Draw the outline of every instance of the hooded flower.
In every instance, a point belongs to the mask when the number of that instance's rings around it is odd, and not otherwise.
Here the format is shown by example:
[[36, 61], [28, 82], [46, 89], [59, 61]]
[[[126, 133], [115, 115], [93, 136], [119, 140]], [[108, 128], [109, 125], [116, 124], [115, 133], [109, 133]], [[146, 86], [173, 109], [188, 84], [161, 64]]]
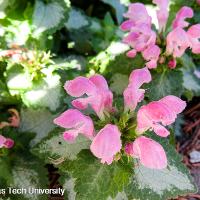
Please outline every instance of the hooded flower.
[[161, 31], [163, 30], [164, 32], [168, 18], [169, 13], [168, 12], [168, 8], [169, 0], [153, 0], [153, 4], [154, 2], [159, 8], [159, 10], [157, 12], [157, 16], [159, 24], [159, 30]]
[[15, 127], [19, 127], [20, 123], [20, 117], [18, 111], [15, 109], [12, 108], [7, 111], [11, 114], [11, 117], [8, 118], [8, 121], [10, 122], [6, 122], [4, 121], [5, 122], [0, 122], [0, 129], [1, 129], [7, 126]]
[[110, 112], [113, 110], [112, 106], [113, 96], [112, 92], [109, 89], [106, 81], [103, 76], [97, 74], [89, 78], [82, 77], [80, 76], [78, 77], [73, 80], [69, 81], [66, 82], [64, 87], [68, 94], [74, 97], [82, 97], [76, 99], [72, 101], [72, 105], [78, 109], [82, 110], [88, 108], [89, 104], [99, 117], [101, 119], [105, 118], [104, 117], [105, 111]]
[[174, 69], [176, 66], [176, 59], [173, 59], [168, 62], [168, 66], [170, 69]]
[[152, 46], [148, 46], [142, 53], [143, 56], [146, 61], [150, 61], [146, 63], [146, 66], [150, 69], [155, 68], [157, 67], [157, 63], [160, 55], [160, 48], [156, 45], [150, 45]]
[[144, 89], [140, 89], [141, 85], [145, 83], [149, 83], [151, 80], [151, 75], [148, 69], [146, 68], [141, 68], [143, 69], [139, 69], [133, 70], [129, 78], [129, 84], [127, 88], [125, 90], [123, 96], [124, 94], [124, 98], [125, 110], [129, 110], [132, 111], [136, 108], [137, 104], [143, 100], [145, 91]]
[[187, 33], [189, 37], [189, 39], [191, 43], [190, 47], [191, 47], [193, 53], [198, 54], [200, 54], [200, 40], [199, 42], [200, 36], [200, 24], [197, 24], [192, 26], [188, 29]]
[[166, 137], [170, 134], [169, 132], [164, 126], [172, 124], [175, 120], [178, 114], [182, 112], [185, 109], [186, 105], [185, 101], [183, 101], [179, 98], [171, 95], [165, 97], [158, 101], [155, 101], [141, 107], [138, 112], [137, 115], [137, 126], [136, 131], [140, 134], [141, 134], [149, 129], [153, 129], [156, 134], [162, 137]]
[[140, 136], [132, 143], [127, 144], [125, 148], [126, 153], [131, 156], [139, 159], [142, 165], [143, 165], [146, 167], [154, 169], [163, 169], [167, 167], [167, 160], [165, 152], [163, 148], [160, 144], [153, 140], [149, 138], [142, 136]]
[[66, 129], [68, 129], [64, 132], [63, 136], [65, 140], [70, 141], [74, 141], [78, 135], [78, 134], [82, 134], [90, 139], [94, 138], [93, 137], [94, 129], [93, 123], [90, 117], [84, 115], [79, 111], [75, 109], [69, 109], [63, 113], [58, 117], [55, 120], [54, 118], [54, 123]]
[[172, 24], [173, 29], [179, 28], [183, 28], [188, 27], [189, 23], [184, 20], [187, 18], [192, 18], [193, 16], [193, 10], [189, 7], [184, 6], [184, 7], [181, 8], [176, 15], [176, 17]]
[[124, 18], [125, 17], [130, 19], [121, 24], [121, 29], [125, 31], [129, 30], [134, 26], [136, 26], [142, 24], [146, 24], [150, 26], [151, 26], [151, 17], [149, 16], [147, 11], [145, 7], [142, 3], [133, 3], [129, 5], [129, 7], [128, 12], [124, 14]]
[[14, 141], [13, 140], [9, 138], [5, 138], [4, 136], [0, 135], [0, 148], [4, 148], [2, 147], [8, 148], [12, 148], [14, 144]]
[[151, 30], [151, 29], [148, 25], [144, 24], [142, 24], [132, 28], [130, 33], [123, 39], [123, 42], [131, 46], [137, 52], [141, 52], [145, 50], [148, 46], [155, 44], [156, 40], [156, 36], [155, 32]]
[[142, 53], [143, 57], [147, 61], [147, 67], [152, 68], [158, 67], [157, 66], [157, 61], [159, 57], [160, 53], [160, 51], [159, 47], [155, 45], [156, 43], [156, 34], [151, 28], [151, 18], [148, 14], [146, 9], [144, 5], [140, 3], [132, 3], [134, 4], [130, 4], [128, 12], [123, 15], [128, 18], [130, 19], [122, 23], [121, 28], [124, 31], [129, 31], [128, 35], [124, 37], [123, 42], [127, 44], [132, 48], [131, 50], [127, 52], [127, 56], [131, 58], [133, 58], [137, 55], [138, 51]]
[[113, 160], [115, 155], [119, 152], [122, 146], [121, 140], [120, 138], [121, 134], [117, 126], [109, 124], [107, 124], [104, 128], [100, 130], [98, 134], [94, 138], [90, 147], [91, 152], [97, 157], [101, 159], [101, 163], [107, 163], [108, 165], [112, 163]]
[[179, 57], [181, 57], [184, 53], [187, 48], [190, 47], [190, 41], [187, 33], [181, 28], [177, 28], [173, 30], [167, 35], [167, 44], [166, 51], [168, 55], [170, 55], [172, 54], [174, 58]]

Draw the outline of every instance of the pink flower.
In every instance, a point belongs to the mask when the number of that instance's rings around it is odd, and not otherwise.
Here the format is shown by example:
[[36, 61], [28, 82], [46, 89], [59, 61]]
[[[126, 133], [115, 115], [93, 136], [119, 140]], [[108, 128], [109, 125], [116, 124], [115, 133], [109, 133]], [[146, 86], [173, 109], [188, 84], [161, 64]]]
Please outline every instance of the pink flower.
[[10, 125], [9, 126], [15, 127], [19, 127], [20, 123], [20, 117], [18, 111], [15, 109], [12, 108], [7, 111], [12, 115], [9, 119], [10, 123], [9, 122]]
[[179, 57], [181, 57], [184, 53], [187, 48], [190, 47], [190, 41], [187, 33], [181, 28], [177, 28], [173, 30], [167, 35], [167, 44], [166, 51], [168, 55], [170, 55], [172, 54], [174, 58]]
[[197, 4], [199, 4], [200, 6], [200, 0], [196, 0]]
[[156, 134], [162, 137], [166, 137], [170, 134], [169, 132], [164, 126], [172, 124], [175, 120], [178, 114], [182, 112], [185, 109], [186, 105], [185, 101], [182, 101], [180, 98], [170, 95], [163, 98], [158, 101], [155, 101], [141, 107], [138, 112], [137, 115], [137, 126], [136, 131], [140, 134], [141, 134], [149, 129], [153, 129]]
[[176, 66], [176, 61], [177, 60], [173, 59], [168, 62], [168, 66], [170, 69], [174, 69]]
[[128, 86], [123, 93], [124, 97], [125, 110], [127, 111], [128, 110], [132, 111], [136, 109], [137, 104], [143, 100], [145, 91], [144, 89], [140, 89], [141, 85], [145, 83], [149, 83], [151, 80], [151, 75], [148, 69], [146, 68], [141, 68], [143, 69], [139, 69], [133, 70], [129, 78], [129, 84]]
[[[81, 98], [76, 99], [72, 101], [72, 105], [77, 108], [81, 110], [86, 109], [89, 104], [99, 117], [100, 119], [104, 119], [104, 116], [105, 112], [112, 112], [113, 110], [112, 106], [113, 96], [112, 92], [109, 89], [106, 81], [103, 76], [97, 74], [89, 78], [82, 77], [78, 77], [73, 80], [69, 81], [66, 82], [64, 87], [68, 94], [74, 97], [81, 97]], [[81, 96], [85, 95], [86, 93], [87, 97], [82, 97]]]
[[192, 26], [188, 29], [187, 33], [189, 37], [189, 39], [191, 43], [192, 52], [196, 54], [200, 54], [200, 40], [199, 42], [200, 36], [200, 24], [197, 24]]
[[109, 124], [107, 124], [104, 128], [99, 131], [99, 132], [95, 137], [90, 147], [91, 152], [97, 157], [101, 159], [101, 163], [107, 163], [108, 165], [112, 163], [113, 160], [115, 155], [119, 152], [122, 146], [121, 140], [120, 138], [121, 134], [117, 126]]
[[129, 20], [122, 23], [121, 28], [121, 29], [125, 31], [130, 30], [133, 26], [137, 26], [139, 24], [146, 24], [150, 26], [151, 24], [151, 17], [149, 16], [147, 11], [145, 7], [142, 3], [133, 3], [129, 5], [129, 7], [128, 12], [124, 14], [124, 17], [129, 18]]
[[132, 48], [134, 48], [127, 52], [127, 56], [133, 58], [136, 56], [137, 52], [142, 52], [143, 58], [148, 61], [150, 61], [146, 64], [148, 68], [156, 68], [157, 66], [157, 62], [160, 54], [160, 50], [158, 46], [156, 44], [155, 46], [156, 40], [156, 36], [155, 32], [151, 30], [151, 29], [148, 25], [144, 24], [142, 24], [132, 28], [130, 33], [123, 39], [123, 42], [131, 46]]
[[184, 6], [184, 7], [181, 8], [176, 15], [176, 17], [172, 24], [173, 29], [179, 28], [183, 28], [188, 27], [189, 23], [184, 20], [187, 18], [192, 18], [193, 16], [193, 10], [189, 7]]
[[8, 148], [12, 148], [14, 144], [14, 141], [13, 140], [9, 138], [5, 138], [4, 136], [0, 135], [0, 148], [4, 148], [2, 147]]
[[142, 165], [143, 165], [146, 167], [154, 169], [163, 169], [167, 167], [167, 160], [165, 152], [163, 148], [160, 144], [153, 140], [149, 138], [142, 136], [140, 136], [132, 143], [127, 144], [125, 149], [127, 154], [133, 157], [135, 157], [139, 159]]
[[155, 44], [156, 40], [156, 36], [155, 32], [151, 30], [151, 29], [148, 25], [144, 24], [142, 24], [136, 27], [132, 28], [131, 32], [123, 39], [123, 42], [129, 45], [138, 52], [142, 52], [143, 51], [150, 45]]
[[63, 136], [65, 140], [70, 141], [74, 141], [78, 135], [78, 134], [82, 134], [90, 139], [94, 138], [93, 137], [94, 129], [93, 123], [90, 117], [84, 115], [79, 111], [75, 109], [69, 109], [63, 113], [58, 117], [55, 120], [54, 118], [54, 123], [66, 129], [68, 129], [64, 132]]
[[1, 129], [8, 126], [15, 127], [19, 127], [20, 123], [20, 118], [19, 114], [17, 110], [13, 108], [9, 109], [8, 110], [8, 111], [11, 115], [12, 116], [8, 118], [9, 122], [5, 122], [4, 120], [4, 122], [0, 122], [0, 129]]
[[153, 0], [153, 3], [158, 4], [156, 5], [160, 8], [159, 9], [157, 12], [157, 16], [159, 24], [159, 30], [161, 31], [163, 30], [164, 32], [168, 18], [169, 13], [168, 12], [168, 8], [169, 0]]
[[150, 61], [146, 63], [146, 66], [150, 69], [155, 68], [157, 67], [157, 63], [160, 55], [160, 48], [156, 45], [150, 45], [152, 46], [148, 46], [142, 53], [143, 56], [145, 60]]
[[14, 141], [12, 140], [13, 139], [7, 138], [5, 143], [4, 144], [6, 148], [12, 148], [14, 145]]
[[128, 20], [123, 23], [122, 22], [121, 29], [124, 31], [130, 31], [128, 35], [124, 37], [123, 42], [127, 44], [132, 48], [131, 50], [127, 52], [127, 56], [131, 58], [133, 58], [136, 56], [138, 52], [142, 52], [144, 59], [148, 61], [146, 65], [150, 68], [154, 68], [157, 66], [157, 62], [160, 54], [160, 51], [159, 47], [155, 45], [156, 41], [156, 34], [151, 28], [151, 18], [148, 14], [146, 9], [144, 5], [140, 3], [133, 3], [135, 4], [130, 4], [128, 12], [124, 15], [126, 17], [130, 19]]

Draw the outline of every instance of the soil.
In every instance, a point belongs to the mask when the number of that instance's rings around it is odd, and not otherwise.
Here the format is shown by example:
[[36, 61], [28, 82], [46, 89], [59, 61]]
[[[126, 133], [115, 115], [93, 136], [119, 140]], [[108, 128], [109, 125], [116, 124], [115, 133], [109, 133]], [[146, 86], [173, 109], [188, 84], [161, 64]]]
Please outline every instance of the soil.
[[191, 163], [190, 160], [190, 153], [195, 150], [200, 152], [200, 98], [194, 98], [194, 100], [188, 104], [188, 105], [184, 113], [184, 116], [185, 122], [182, 128], [183, 132], [183, 133], [182, 137], [178, 138], [177, 141], [177, 151], [181, 154], [183, 155], [183, 160], [184, 164], [188, 167], [191, 173], [198, 188], [198, 190], [197, 194], [191, 194], [185, 197], [179, 197], [175, 200], [200, 200], [200, 162], [198, 163]]

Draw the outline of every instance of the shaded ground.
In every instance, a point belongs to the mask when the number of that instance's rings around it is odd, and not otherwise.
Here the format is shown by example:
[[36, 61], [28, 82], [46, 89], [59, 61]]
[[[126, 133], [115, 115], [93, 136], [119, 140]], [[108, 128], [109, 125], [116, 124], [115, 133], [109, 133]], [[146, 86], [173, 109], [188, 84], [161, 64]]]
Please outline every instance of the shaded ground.
[[[58, 188], [62, 188], [58, 181], [58, 180], [60, 176], [58, 173], [58, 170], [57, 169], [52, 166], [54, 165], [47, 165], [48, 170], [49, 174], [49, 181], [50, 183], [49, 188], [53, 189]], [[65, 200], [63, 199], [65, 198], [60, 195], [54, 195], [52, 194], [50, 198], [49, 196], [49, 200]]]
[[181, 154], [183, 155], [183, 161], [188, 168], [189, 168], [199, 190], [197, 194], [193, 194], [189, 195], [186, 197], [180, 197], [176, 199], [179, 200], [200, 200], [200, 162], [192, 163], [191, 164], [190, 157], [190, 153], [194, 151], [200, 152], [200, 98], [196, 98], [189, 104], [185, 112], [184, 113], [185, 118], [185, 122], [183, 126], [183, 134], [184, 134], [177, 142], [177, 151]]
[[[196, 163], [191, 163], [190, 160], [190, 153], [195, 150], [200, 152], [200, 98], [196, 98], [190, 103], [189, 104], [185, 112], [184, 111], [185, 122], [182, 128], [183, 128], [183, 133], [184, 135], [178, 139], [177, 144], [177, 151], [181, 154], [183, 155], [183, 161], [188, 168], [189, 168], [194, 179], [197, 185], [199, 190], [197, 194], [192, 194], [185, 197], [179, 197], [175, 200], [200, 200], [200, 162]], [[59, 177], [59, 175], [57, 171], [52, 165], [47, 165], [49, 173], [50, 188], [57, 188], [61, 187], [58, 181]], [[49, 200], [64, 200], [64, 198], [58, 195], [53, 196], [49, 197]]]

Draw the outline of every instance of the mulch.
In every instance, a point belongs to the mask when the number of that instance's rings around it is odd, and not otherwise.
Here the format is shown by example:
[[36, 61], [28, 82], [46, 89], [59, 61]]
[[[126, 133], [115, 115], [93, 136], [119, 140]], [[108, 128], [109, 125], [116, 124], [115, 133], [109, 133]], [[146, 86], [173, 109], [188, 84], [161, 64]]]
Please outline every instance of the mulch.
[[187, 108], [184, 113], [184, 116], [185, 122], [182, 128], [183, 132], [184, 135], [180, 138], [178, 139], [177, 144], [177, 151], [181, 154], [183, 155], [183, 162], [189, 169], [191, 173], [198, 188], [198, 193], [196, 194], [191, 194], [185, 197], [179, 197], [175, 200], [200, 200], [200, 163], [191, 163], [190, 160], [190, 153], [195, 150], [200, 152], [200, 98], [196, 98], [191, 102], [190, 102]]

